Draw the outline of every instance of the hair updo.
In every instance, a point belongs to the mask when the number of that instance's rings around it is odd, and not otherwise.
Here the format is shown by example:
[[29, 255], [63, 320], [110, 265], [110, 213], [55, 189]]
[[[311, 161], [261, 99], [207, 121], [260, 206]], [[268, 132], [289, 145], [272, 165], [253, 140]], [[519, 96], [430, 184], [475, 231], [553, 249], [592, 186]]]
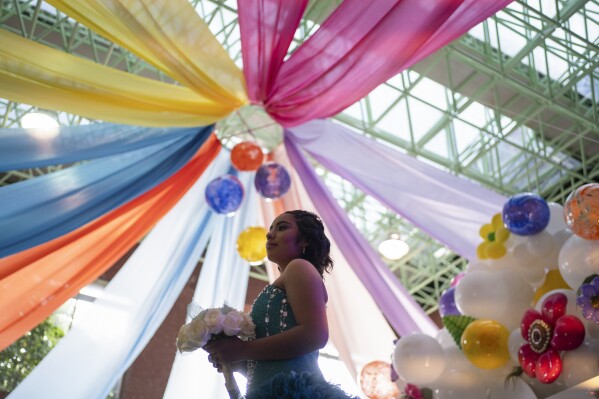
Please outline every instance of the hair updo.
[[286, 211], [285, 213], [293, 216], [297, 224], [300, 235], [299, 239], [305, 241], [307, 245], [304, 247], [304, 251], [300, 254], [300, 258], [307, 260], [315, 266], [321, 276], [323, 276], [325, 271], [329, 273], [333, 267], [333, 261], [330, 257], [330, 242], [325, 233], [323, 223], [319, 216], [312, 212], [301, 210]]

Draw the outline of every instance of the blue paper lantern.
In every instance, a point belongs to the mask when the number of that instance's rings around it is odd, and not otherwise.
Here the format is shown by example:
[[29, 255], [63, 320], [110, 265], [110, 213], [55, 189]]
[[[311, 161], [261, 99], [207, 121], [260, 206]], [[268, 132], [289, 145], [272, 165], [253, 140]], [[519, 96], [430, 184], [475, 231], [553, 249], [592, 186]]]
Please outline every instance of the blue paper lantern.
[[550, 210], [548, 205], [545, 200], [536, 194], [528, 193], [521, 193], [511, 197], [506, 203], [503, 208], [502, 216], [505, 227], [511, 232], [517, 235], [524, 236], [530, 236], [541, 232], [547, 227], [550, 217]]
[[233, 175], [226, 174], [213, 180], [207, 185], [205, 193], [206, 200], [209, 206], [216, 212], [220, 214], [230, 214], [236, 211], [240, 207], [244, 194], [243, 184]]
[[455, 287], [451, 287], [444, 292], [441, 296], [439, 300], [439, 312], [441, 317], [452, 315], [461, 315], [461, 312], [459, 311], [455, 302]]
[[283, 166], [274, 162], [270, 162], [264, 164], [257, 170], [254, 181], [257, 191], [264, 197], [270, 199], [274, 199], [282, 196], [289, 190], [291, 182], [289, 174]]

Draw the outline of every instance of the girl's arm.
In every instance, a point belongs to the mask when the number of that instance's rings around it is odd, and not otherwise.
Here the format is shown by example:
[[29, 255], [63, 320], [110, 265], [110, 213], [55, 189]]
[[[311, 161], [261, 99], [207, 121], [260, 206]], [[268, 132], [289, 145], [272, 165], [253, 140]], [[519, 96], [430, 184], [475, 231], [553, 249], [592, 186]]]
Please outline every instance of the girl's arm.
[[236, 339], [221, 339], [210, 342], [204, 349], [213, 354], [222, 362], [234, 362], [242, 360], [279, 360], [293, 358], [323, 348], [328, 339], [328, 327], [326, 315], [324, 286], [321, 277], [315, 267], [307, 261], [300, 259], [295, 259], [287, 265], [280, 279], [286, 292], [288, 301], [294, 314], [298, 325], [286, 331], [267, 337], [247, 342]]

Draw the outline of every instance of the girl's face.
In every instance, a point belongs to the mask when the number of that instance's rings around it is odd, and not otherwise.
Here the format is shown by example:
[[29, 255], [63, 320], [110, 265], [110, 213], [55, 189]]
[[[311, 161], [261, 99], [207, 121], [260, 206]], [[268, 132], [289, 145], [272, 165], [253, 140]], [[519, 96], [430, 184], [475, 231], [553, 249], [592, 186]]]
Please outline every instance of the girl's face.
[[300, 233], [294, 215], [284, 213], [278, 216], [273, 222], [266, 236], [267, 240], [266, 246], [267, 256], [269, 260], [281, 266], [287, 265], [293, 259], [299, 258], [302, 251], [302, 240], [300, 240]]

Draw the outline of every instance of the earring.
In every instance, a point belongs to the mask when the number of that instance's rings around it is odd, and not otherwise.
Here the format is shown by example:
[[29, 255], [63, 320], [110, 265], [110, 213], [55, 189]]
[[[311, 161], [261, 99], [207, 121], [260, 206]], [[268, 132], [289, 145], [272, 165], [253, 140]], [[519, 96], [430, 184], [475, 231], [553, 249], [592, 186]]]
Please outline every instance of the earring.
[[302, 249], [302, 254], [305, 255], [306, 251], [306, 246], [303, 246]]

